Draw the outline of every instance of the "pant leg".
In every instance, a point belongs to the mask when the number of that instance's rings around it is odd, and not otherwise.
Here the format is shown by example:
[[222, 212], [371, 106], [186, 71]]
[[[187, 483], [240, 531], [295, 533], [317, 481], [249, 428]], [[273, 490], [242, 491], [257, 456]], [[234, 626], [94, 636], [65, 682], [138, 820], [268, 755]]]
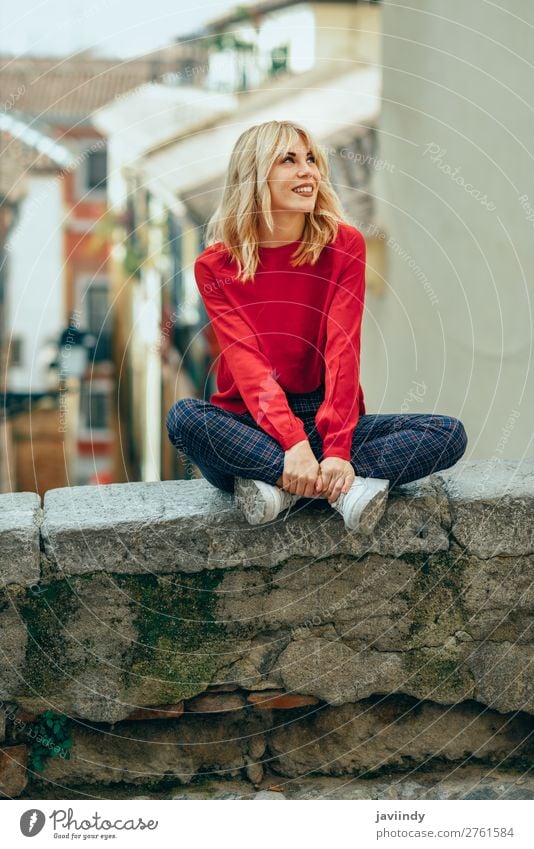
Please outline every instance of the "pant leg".
[[[274, 484], [283, 472], [284, 452], [276, 441], [262, 430], [249, 413], [235, 414], [204, 401], [188, 397], [176, 403], [167, 415], [167, 429], [171, 442], [195, 463], [209, 482], [223, 490], [233, 493], [235, 476], [250, 477]], [[353, 437], [351, 461], [358, 475], [388, 479], [392, 487], [424, 477], [436, 471], [450, 467], [462, 457], [467, 445], [467, 436], [463, 424], [457, 419], [448, 416], [421, 414], [361, 415]], [[294, 413], [301, 417], [313, 451], [318, 460], [322, 461], [322, 446], [314, 419], [325, 390], [320, 388], [314, 392], [298, 395], [288, 395], [288, 401]]]
[[274, 485], [283, 472], [284, 452], [278, 442], [263, 431], [250, 414], [235, 414], [204, 401], [193, 398], [186, 398], [177, 402], [168, 412], [166, 423], [169, 440], [191, 460], [195, 463], [206, 479], [216, 487], [228, 492], [234, 492], [234, 476], [258, 479]]
[[449, 416], [429, 414], [396, 414], [380, 415], [361, 415], [353, 436], [351, 459], [357, 474], [366, 477], [384, 478], [390, 481], [390, 487], [422, 478], [437, 471], [451, 467], [464, 455], [468, 440], [464, 425], [457, 419]]

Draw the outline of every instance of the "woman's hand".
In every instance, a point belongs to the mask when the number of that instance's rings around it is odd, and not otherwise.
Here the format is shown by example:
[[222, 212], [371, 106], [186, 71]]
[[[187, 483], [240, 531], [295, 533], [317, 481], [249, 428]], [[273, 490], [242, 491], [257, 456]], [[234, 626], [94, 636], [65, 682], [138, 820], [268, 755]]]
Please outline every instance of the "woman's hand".
[[355, 472], [353, 467], [350, 462], [336, 457], [326, 457], [320, 464], [320, 474], [315, 492], [328, 499], [329, 503], [335, 502], [339, 496], [341, 492], [345, 493], [350, 489], [355, 477]]
[[320, 470], [319, 464], [312, 450], [308, 440], [303, 440], [285, 451], [282, 481], [282, 488], [288, 492], [303, 497], [311, 498], [317, 494], [315, 487]]

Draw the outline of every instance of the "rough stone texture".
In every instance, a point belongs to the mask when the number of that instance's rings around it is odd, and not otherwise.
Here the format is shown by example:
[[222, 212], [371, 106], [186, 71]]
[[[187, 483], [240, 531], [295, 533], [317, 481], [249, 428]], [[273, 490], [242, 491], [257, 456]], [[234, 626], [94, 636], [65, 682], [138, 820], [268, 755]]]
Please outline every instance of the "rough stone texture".
[[14, 584], [29, 586], [37, 583], [40, 578], [39, 553], [39, 528], [41, 520], [41, 501], [36, 492], [0, 494], [0, 586]]
[[46, 553], [56, 571], [66, 576], [101, 571], [134, 574], [155, 574], [176, 571], [189, 572], [251, 565], [274, 566], [296, 555], [320, 559], [341, 553], [359, 556], [371, 551], [398, 556], [404, 553], [427, 553], [447, 549], [450, 517], [444, 488], [435, 477], [428, 477], [391, 492], [386, 513], [371, 538], [345, 532], [341, 517], [325, 503], [324, 509], [301, 509], [286, 522], [280, 520], [263, 527], [250, 527], [235, 506], [231, 495], [218, 490], [204, 480], [122, 484], [95, 487], [76, 487], [51, 490], [45, 494], [42, 536]]
[[239, 777], [248, 764], [248, 741], [254, 734], [263, 732], [268, 720], [255, 713], [245, 717], [241, 711], [234, 714], [213, 714], [208, 717], [184, 714], [180, 719], [157, 722], [122, 723], [115, 726], [112, 734], [105, 730], [95, 731], [81, 725], [75, 729], [71, 760], [51, 759], [47, 761], [43, 777], [48, 780], [68, 781], [74, 784], [101, 782], [156, 783], [173, 776], [185, 785], [202, 775]]
[[163, 706], [159, 708], [142, 708], [134, 711], [125, 718], [130, 721], [139, 720], [147, 720], [177, 718], [183, 714], [184, 710], [184, 702], [179, 702], [178, 704]]
[[450, 501], [454, 527], [453, 532], [458, 543], [477, 557], [486, 559], [500, 555], [525, 555], [534, 553], [534, 458], [528, 458], [519, 463], [494, 458], [486, 461], [462, 461], [453, 467], [434, 476], [443, 481]]
[[186, 702], [186, 708], [188, 712], [197, 713], [213, 713], [235, 711], [243, 710], [246, 705], [246, 700], [241, 694], [231, 693], [210, 694], [201, 695]]
[[487, 560], [480, 560], [470, 556], [465, 562], [463, 581], [462, 605], [465, 618], [465, 625], [471, 638], [475, 640], [507, 641], [513, 643], [533, 643], [534, 583], [534, 555], [519, 557], [508, 557], [500, 556]]
[[27, 644], [27, 633], [25, 625], [13, 602], [24, 596], [20, 588], [11, 588], [9, 593], [0, 594], [0, 700], [5, 701], [15, 701], [14, 694], [18, 692], [20, 688], [21, 677], [24, 673]]
[[[254, 570], [212, 572], [209, 587], [193, 576], [171, 581], [160, 578], [111, 578], [103, 574], [81, 576], [52, 584], [39, 596], [11, 596], [11, 604], [0, 613], [0, 630], [6, 637], [2, 645], [10, 662], [1, 672], [3, 697], [16, 700], [26, 710], [34, 713], [47, 707], [95, 721], [117, 722], [139, 708], [165, 706], [203, 693], [211, 683], [264, 691], [281, 688], [290, 696], [314, 696], [337, 705], [380, 693], [397, 691], [446, 704], [474, 697], [503, 711], [531, 709], [531, 675], [529, 671], [531, 624], [528, 607], [493, 607], [486, 628], [482, 628], [484, 608], [476, 605], [470, 618], [462, 607], [464, 580], [460, 566], [451, 578], [449, 567], [429, 559], [426, 576], [410, 562], [382, 561], [391, 577], [384, 592], [383, 581], [370, 580], [379, 566], [374, 554], [364, 563], [336, 561], [339, 571], [330, 564], [297, 563], [280, 569], [272, 581]], [[506, 662], [497, 664], [494, 622], [513, 615], [515, 633], [521, 630], [521, 641], [505, 643]], [[465, 630], [478, 615], [477, 641]], [[482, 586], [486, 561], [476, 575]]]
[[27, 769], [28, 747], [24, 745], [17, 745], [0, 748], [0, 797], [5, 797], [10, 798], [19, 796], [23, 791], [26, 786], [28, 778]]
[[530, 646], [517, 646], [512, 643], [499, 644], [488, 642], [478, 646], [469, 659], [469, 666], [477, 681], [475, 695], [476, 699], [497, 710], [504, 712], [510, 703], [522, 704], [522, 710], [534, 714], [534, 655]]
[[[339, 777], [313, 776], [290, 778], [267, 775], [263, 779], [260, 792], [276, 793], [290, 800], [400, 800], [432, 800], [463, 799], [486, 800], [534, 800], [534, 775], [501, 769], [495, 766], [455, 764], [434, 769], [410, 770], [404, 775], [389, 773], [380, 778], [363, 780], [348, 776]], [[173, 786], [155, 791], [150, 785], [129, 787], [125, 784], [121, 793], [116, 785], [91, 785], [91, 794], [94, 798], [199, 800], [253, 801], [258, 791], [246, 779], [218, 778], [207, 778], [194, 784]], [[54, 785], [30, 783], [22, 797], [29, 799], [57, 798]], [[82, 792], [69, 788], [69, 799], [88, 798]]]
[[361, 799], [378, 800], [478, 800], [534, 800], [534, 778], [529, 776], [521, 777], [494, 768], [470, 767], [455, 767], [449, 774], [446, 770], [417, 773], [410, 769], [406, 778], [398, 775], [388, 776], [381, 780], [373, 780], [359, 781], [352, 778], [308, 778], [304, 780], [298, 779], [283, 784], [284, 792], [288, 799], [319, 799], [356, 800]]
[[286, 800], [286, 796], [282, 793], [278, 792], [266, 791], [260, 791], [254, 795], [254, 800]]
[[310, 773], [334, 776], [349, 775], [355, 777], [431, 765], [431, 762], [462, 765], [470, 759], [504, 767], [530, 763], [532, 755], [531, 724], [528, 715], [502, 715], [472, 702], [446, 707], [402, 697], [391, 696], [382, 700], [377, 698], [339, 707], [317, 706], [288, 711], [240, 711], [200, 716], [186, 713], [178, 720], [118, 723], [113, 729], [92, 729], [86, 725], [75, 726], [71, 761], [53, 759], [46, 761], [44, 779], [77, 784], [105, 782], [156, 783], [174, 777], [185, 785], [200, 778], [235, 777], [249, 773], [255, 782], [260, 780], [260, 769], [250, 770], [252, 764], [257, 764], [271, 775], [271, 783], [280, 784], [276, 777], [307, 777]]
[[355, 776], [379, 771], [385, 767], [404, 768], [426, 763], [435, 757], [454, 762], [473, 757], [503, 765], [511, 751], [524, 752], [527, 759], [532, 724], [525, 714], [512, 720], [471, 702], [463, 704], [459, 709], [441, 707], [431, 703], [401, 704], [390, 698], [383, 703], [377, 701], [370, 710], [370, 705], [332, 707], [311, 713], [303, 723], [279, 724], [269, 735], [270, 768], [286, 776], [306, 775], [310, 772], [331, 775], [351, 774]]
[[[9, 652], [4, 649], [11, 662], [7, 669], [0, 669], [0, 687], [14, 696], [13, 700], [31, 714], [48, 709], [93, 720], [112, 722], [127, 715], [137, 708], [155, 705], [141, 688], [127, 685], [124, 664], [138, 633], [133, 624], [128, 598], [121, 592], [109, 592], [109, 582], [103, 574], [93, 581], [76, 578], [43, 587], [39, 594], [10, 595], [11, 606], [0, 614], [0, 630], [10, 636], [12, 647]], [[155, 685], [156, 705], [172, 703], [174, 699], [158, 698]], [[4, 672], [8, 672], [9, 684], [3, 681]], [[10, 620], [4, 624], [4, 616]]]
[[248, 695], [248, 700], [256, 709], [263, 710], [273, 709], [278, 710], [284, 710], [313, 705], [318, 704], [319, 700], [315, 697], [311, 696], [304, 696], [294, 693], [286, 693], [283, 691], [263, 691], [259, 692], [253, 692]]
[[[49, 764], [80, 781], [151, 781], [150, 775], [199, 776], [215, 768], [227, 777], [237, 770], [259, 781], [261, 769], [275, 769], [297, 776], [321, 763], [320, 724], [326, 717], [349, 716], [365, 698], [371, 701], [361, 717], [346, 722], [355, 745], [341, 751], [334, 746], [331, 753], [340, 770], [377, 769], [380, 759], [398, 769], [433, 756], [461, 760], [461, 749], [485, 760], [517, 752], [527, 713], [533, 713], [534, 460], [518, 465], [501, 461], [490, 464], [461, 462], [452, 469], [391, 491], [385, 515], [370, 539], [345, 532], [341, 518], [326, 504], [315, 504], [262, 528], [250, 528], [235, 508], [232, 497], [201, 481], [133, 484], [53, 490], [46, 494], [41, 539], [41, 573], [10, 565], [0, 596], [0, 698], [32, 716], [48, 709], [88, 722], [113, 724], [139, 716], [132, 744], [123, 735], [96, 759], [91, 748], [100, 734], [89, 727], [76, 733], [79, 759]], [[401, 757], [383, 728], [369, 750], [373, 722], [380, 724], [380, 697], [420, 700], [437, 712], [436, 734], [427, 731], [403, 738]], [[522, 715], [476, 752], [465, 736], [472, 725], [486, 733], [483, 716], [499, 717], [519, 711]], [[189, 752], [193, 721], [208, 723], [215, 737], [199, 747], [199, 757]], [[159, 757], [151, 764], [143, 752], [169, 722]], [[219, 720], [226, 736], [228, 723], [235, 723], [235, 737], [217, 737], [211, 724]], [[184, 733], [185, 761], [171, 752]], [[168, 717], [183, 702], [187, 709], [181, 718]], [[90, 777], [90, 759], [102, 766]], [[325, 753], [336, 734], [329, 727]], [[34, 496], [31, 516], [39, 520]], [[125, 761], [116, 772], [113, 758]], [[451, 710], [451, 725], [441, 718]], [[194, 705], [205, 707], [195, 718]], [[301, 755], [289, 757], [291, 746]]]
[[253, 785], [259, 786], [264, 776], [264, 770], [262, 765], [254, 762], [248, 762], [246, 769], [246, 776]]

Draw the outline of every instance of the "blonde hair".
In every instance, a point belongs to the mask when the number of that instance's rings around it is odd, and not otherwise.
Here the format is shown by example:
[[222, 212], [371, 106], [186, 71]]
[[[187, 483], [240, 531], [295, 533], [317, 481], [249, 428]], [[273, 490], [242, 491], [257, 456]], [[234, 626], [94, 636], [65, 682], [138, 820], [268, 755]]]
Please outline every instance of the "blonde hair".
[[270, 121], [250, 127], [240, 135], [233, 149], [228, 166], [222, 200], [207, 224], [206, 245], [222, 242], [230, 255], [237, 263], [239, 278], [244, 282], [254, 278], [259, 260], [259, 227], [262, 214], [269, 229], [274, 230], [270, 194], [267, 178], [273, 164], [303, 137], [312, 153], [321, 176], [314, 211], [306, 214], [301, 243], [291, 258], [293, 267], [316, 262], [324, 246], [336, 238], [339, 222], [345, 220], [340, 201], [330, 183], [327, 157], [306, 129], [290, 121]]

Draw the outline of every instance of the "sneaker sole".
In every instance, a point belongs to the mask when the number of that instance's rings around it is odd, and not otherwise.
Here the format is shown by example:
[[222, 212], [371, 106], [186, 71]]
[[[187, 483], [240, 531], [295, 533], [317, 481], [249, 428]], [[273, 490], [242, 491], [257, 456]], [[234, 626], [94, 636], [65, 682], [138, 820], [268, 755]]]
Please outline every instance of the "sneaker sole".
[[366, 536], [371, 534], [382, 517], [386, 508], [388, 496], [388, 489], [383, 491], [377, 492], [375, 496], [371, 499], [363, 510], [356, 528], [350, 528], [350, 530], [354, 530]]
[[275, 505], [272, 503], [267, 504], [264, 499], [260, 494], [257, 487], [252, 479], [241, 479], [235, 483], [234, 495], [236, 503], [242, 512], [247, 522], [251, 525], [259, 525], [264, 524], [274, 519]]

